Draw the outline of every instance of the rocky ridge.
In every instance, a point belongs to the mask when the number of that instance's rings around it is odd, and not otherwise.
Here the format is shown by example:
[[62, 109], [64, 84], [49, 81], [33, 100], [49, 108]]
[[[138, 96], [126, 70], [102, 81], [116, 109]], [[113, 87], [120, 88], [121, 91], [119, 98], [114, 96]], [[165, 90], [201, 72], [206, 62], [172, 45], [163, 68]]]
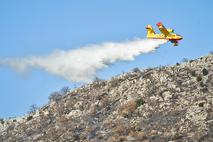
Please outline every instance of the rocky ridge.
[[189, 141], [213, 141], [213, 54], [173, 66], [153, 68], [143, 70], [135, 69], [134, 71], [117, 76], [108, 81], [97, 81], [85, 86], [76, 89], [67, 94], [61, 99], [57, 101], [53, 101], [28, 116], [19, 119], [7, 120], [1, 120], [0, 127], [0, 142], [11, 141], [21, 142], [26, 141], [41, 141], [50, 142], [54, 141], [58, 142], [73, 141], [97, 142], [108, 141], [108, 142], [127, 141], [137, 142], [138, 141], [151, 142], [170, 141], [178, 142]]

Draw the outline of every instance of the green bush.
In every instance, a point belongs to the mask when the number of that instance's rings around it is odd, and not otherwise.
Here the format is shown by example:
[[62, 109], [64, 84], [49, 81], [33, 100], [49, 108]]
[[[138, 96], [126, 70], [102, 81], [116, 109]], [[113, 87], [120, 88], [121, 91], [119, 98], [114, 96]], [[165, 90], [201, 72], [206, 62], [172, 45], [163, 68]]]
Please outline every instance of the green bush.
[[140, 69], [137, 67], [133, 69], [133, 72], [140, 72]]
[[172, 138], [172, 140], [175, 140], [180, 139], [184, 136], [180, 135], [182, 134], [176, 133], [175, 134]]
[[198, 104], [200, 108], [201, 107], [204, 107], [204, 102], [202, 102]]
[[0, 123], [3, 124], [4, 124], [4, 119], [0, 118]]
[[202, 72], [204, 76], [207, 75], [209, 74], [207, 73], [209, 73], [207, 69], [204, 68], [202, 71]]
[[193, 60], [188, 61], [191, 63], [195, 61]]
[[33, 119], [33, 115], [32, 117], [31, 115], [27, 117], [27, 121], [31, 121], [29, 120]]
[[137, 108], [144, 104], [146, 102], [141, 99], [137, 99], [139, 100], [136, 100], [136, 108]]
[[198, 75], [196, 79], [199, 83], [202, 79], [202, 76], [200, 75], [199, 76]]

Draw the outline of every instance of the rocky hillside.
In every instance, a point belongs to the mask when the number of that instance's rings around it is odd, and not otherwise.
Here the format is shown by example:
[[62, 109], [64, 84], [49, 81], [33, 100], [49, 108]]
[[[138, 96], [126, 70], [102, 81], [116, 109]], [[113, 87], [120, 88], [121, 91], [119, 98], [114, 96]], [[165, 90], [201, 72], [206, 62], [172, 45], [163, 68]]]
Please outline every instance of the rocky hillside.
[[71, 141], [96, 142], [109, 142], [128, 141], [137, 142], [141, 141], [148, 142], [164, 142], [168, 141], [181, 142], [202, 141], [206, 142], [213, 141], [213, 54], [208, 56], [186, 62], [172, 66], [141, 70], [135, 69], [134, 71], [115, 77], [108, 81], [97, 81], [91, 84], [76, 89], [59, 99], [51, 102], [47, 105], [33, 113], [21, 119], [6, 120], [2, 120], [0, 126], [0, 141], [17, 142], [25, 142], [39, 141], [50, 142], [54, 141], [59, 142]]

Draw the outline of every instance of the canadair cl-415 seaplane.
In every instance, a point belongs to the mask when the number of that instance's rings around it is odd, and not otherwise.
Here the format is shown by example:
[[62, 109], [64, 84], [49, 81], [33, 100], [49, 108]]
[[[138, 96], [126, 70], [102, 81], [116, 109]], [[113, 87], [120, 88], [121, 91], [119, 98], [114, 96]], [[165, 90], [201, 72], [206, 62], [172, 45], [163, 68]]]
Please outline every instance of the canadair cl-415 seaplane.
[[162, 23], [160, 22], [158, 22], [157, 25], [162, 34], [156, 34], [154, 30], [151, 25], [147, 25], [146, 30], [147, 28], [147, 38], [154, 39], [164, 39], [168, 40], [173, 43], [174, 43], [174, 46], [178, 46], [178, 41], [183, 39], [183, 37], [177, 34], [175, 34], [173, 29], [166, 29]]

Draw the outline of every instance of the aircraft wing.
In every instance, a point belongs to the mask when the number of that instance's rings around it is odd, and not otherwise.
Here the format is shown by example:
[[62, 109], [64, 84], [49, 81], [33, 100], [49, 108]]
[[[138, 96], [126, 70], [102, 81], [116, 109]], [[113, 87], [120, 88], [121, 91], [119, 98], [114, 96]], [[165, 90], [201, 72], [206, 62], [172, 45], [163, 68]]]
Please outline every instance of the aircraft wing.
[[157, 25], [160, 31], [166, 36], [170, 34], [169, 32], [160, 21], [159, 23], [158, 21]]

